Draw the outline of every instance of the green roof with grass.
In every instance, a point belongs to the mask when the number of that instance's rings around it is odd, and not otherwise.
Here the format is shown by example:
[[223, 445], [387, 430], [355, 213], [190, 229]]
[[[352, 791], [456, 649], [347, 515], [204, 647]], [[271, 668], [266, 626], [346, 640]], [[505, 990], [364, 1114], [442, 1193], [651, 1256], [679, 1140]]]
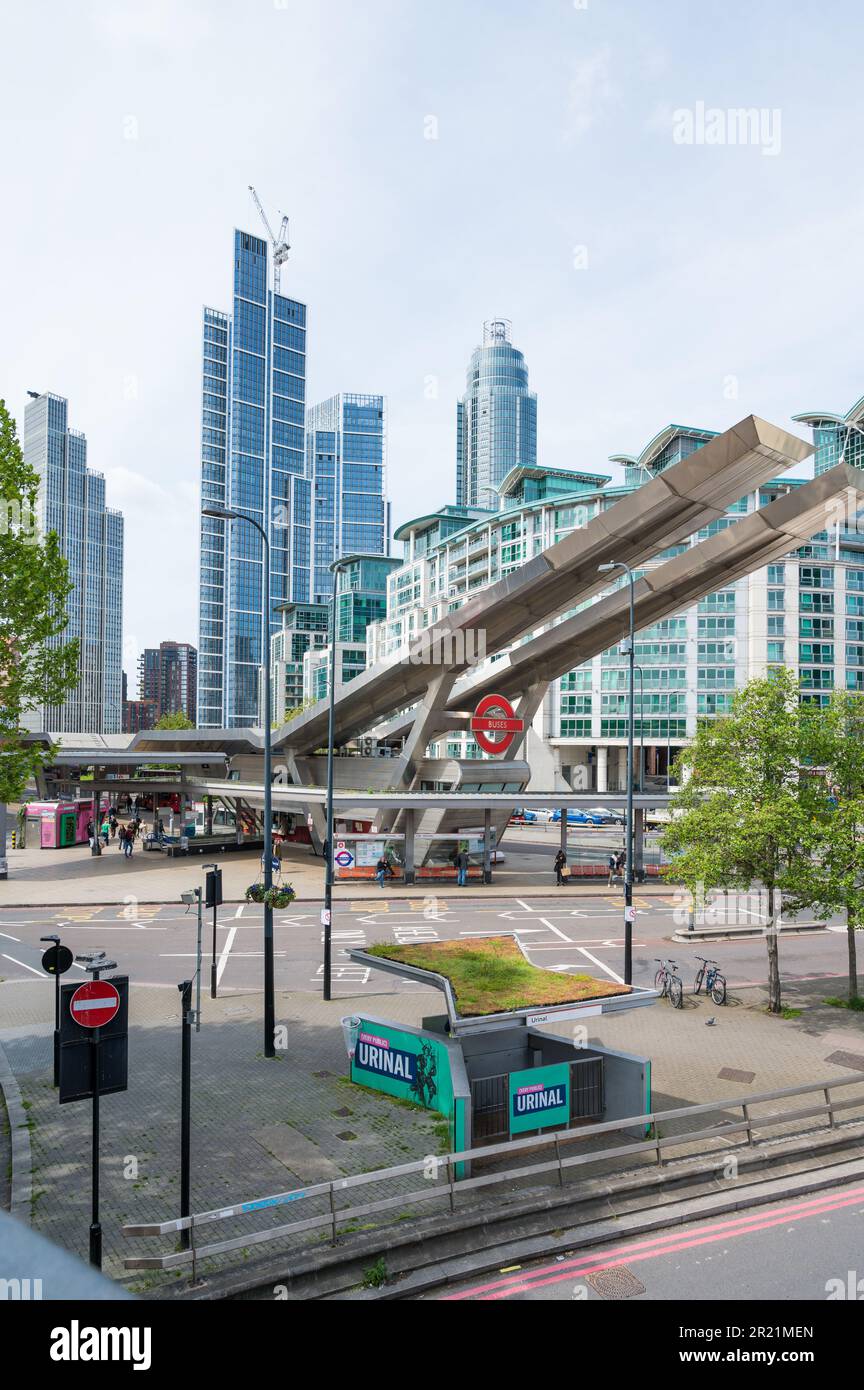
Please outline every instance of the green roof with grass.
[[599, 980], [589, 974], [553, 972], [536, 967], [529, 962], [512, 935], [492, 938], [425, 943], [402, 946], [387, 942], [375, 944], [365, 949], [366, 954], [439, 974], [450, 982], [459, 1015], [466, 1018], [531, 1009], [541, 1009], [631, 993], [630, 987], [613, 981]]

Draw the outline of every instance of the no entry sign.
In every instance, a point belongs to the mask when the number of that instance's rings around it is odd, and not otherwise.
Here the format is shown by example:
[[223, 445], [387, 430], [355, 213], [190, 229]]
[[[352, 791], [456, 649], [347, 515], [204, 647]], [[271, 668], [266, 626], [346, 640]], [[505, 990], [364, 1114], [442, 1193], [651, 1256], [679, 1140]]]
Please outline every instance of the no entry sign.
[[120, 995], [111, 981], [95, 980], [82, 985], [75, 990], [70, 999], [70, 1012], [73, 1019], [81, 1026], [94, 1029], [107, 1025], [116, 1015], [120, 1006]]
[[524, 721], [516, 715], [510, 702], [503, 696], [496, 694], [491, 694], [486, 696], [479, 702], [471, 719], [470, 726], [478, 744], [486, 753], [499, 754], [506, 752], [510, 746], [516, 734], [524, 731]]

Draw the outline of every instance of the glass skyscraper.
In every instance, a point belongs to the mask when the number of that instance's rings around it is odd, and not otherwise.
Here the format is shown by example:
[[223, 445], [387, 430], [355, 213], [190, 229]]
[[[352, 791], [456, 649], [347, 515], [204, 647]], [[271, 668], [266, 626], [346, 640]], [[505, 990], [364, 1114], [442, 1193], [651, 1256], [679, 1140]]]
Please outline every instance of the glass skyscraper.
[[496, 489], [513, 467], [537, 465], [537, 398], [528, 388], [528, 370], [522, 353], [512, 345], [510, 321], [497, 318], [484, 324], [483, 343], [474, 350], [467, 372], [467, 390], [457, 408], [457, 505], [496, 509], [499, 501]]
[[814, 445], [816, 450], [814, 464], [816, 476], [820, 475], [842, 461], [857, 467], [864, 467], [864, 398], [861, 398], [846, 415], [839, 415], [832, 412], [806, 412], [793, 417], [796, 422], [808, 424], [812, 428]]
[[105, 475], [88, 468], [86, 435], [68, 427], [68, 401], [59, 395], [45, 393], [30, 401], [25, 409], [23, 448], [25, 460], [39, 473], [39, 525], [43, 532], [54, 531], [58, 535], [73, 587], [67, 600], [68, 625], [50, 644], [59, 647], [76, 638], [80, 640], [79, 685], [61, 707], [45, 707], [26, 721], [34, 731], [114, 734], [122, 731], [122, 624], [124, 531], [122, 514], [105, 506]]
[[313, 483], [312, 539], [312, 602], [329, 603], [332, 592], [332, 575], [328, 569], [334, 559], [355, 553], [385, 555], [389, 553], [390, 516], [386, 493], [386, 433], [385, 404], [383, 396], [341, 393], [309, 409], [306, 420], [307, 435], [306, 444], [307, 476]]
[[[267, 531], [271, 548], [271, 594], [270, 635], [281, 628], [280, 609], [286, 603], [310, 601], [311, 481], [306, 473], [304, 450], [306, 363], [306, 306], [270, 290], [269, 244], [253, 235], [235, 229], [232, 314], [205, 308], [203, 326], [202, 503], [221, 505], [254, 518]], [[259, 669], [268, 652], [262, 650], [263, 548], [259, 534], [251, 526], [201, 517], [198, 707], [198, 727], [251, 727], [259, 723]]]

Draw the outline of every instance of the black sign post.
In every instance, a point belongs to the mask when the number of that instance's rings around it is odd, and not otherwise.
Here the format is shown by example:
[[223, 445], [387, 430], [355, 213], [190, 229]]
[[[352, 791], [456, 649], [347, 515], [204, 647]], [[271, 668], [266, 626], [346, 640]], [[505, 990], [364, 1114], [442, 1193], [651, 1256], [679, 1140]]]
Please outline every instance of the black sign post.
[[44, 952], [41, 963], [44, 970], [55, 977], [55, 1022], [53, 1044], [53, 1084], [56, 1089], [60, 1083], [60, 977], [69, 970], [73, 962], [72, 952], [61, 944], [59, 935], [51, 934], [40, 938], [41, 941], [55, 943]]
[[[180, 984], [182, 1025], [181, 1030], [181, 1170], [180, 1217], [190, 1216], [191, 1138], [191, 1037], [193, 1013], [192, 1008], [192, 981], [187, 980]], [[180, 1233], [181, 1249], [188, 1249], [190, 1245], [190, 1234], [187, 1228]]]
[[116, 962], [107, 959], [104, 953], [93, 951], [77, 958], [92, 977], [90, 982], [79, 985], [69, 984], [62, 987], [60, 1054], [60, 1104], [92, 1099], [91, 1221], [89, 1233], [90, 1264], [102, 1269], [102, 1232], [99, 1209], [100, 1163], [100, 1096], [127, 1089], [128, 1031], [128, 977], [114, 977], [109, 980], [100, 980], [101, 972], [115, 968]]
[[222, 872], [220, 867], [216, 865], [208, 865], [205, 883], [205, 906], [212, 908], [213, 913], [212, 924], [212, 948], [210, 988], [211, 998], [217, 998], [217, 909], [223, 902], [222, 889]]

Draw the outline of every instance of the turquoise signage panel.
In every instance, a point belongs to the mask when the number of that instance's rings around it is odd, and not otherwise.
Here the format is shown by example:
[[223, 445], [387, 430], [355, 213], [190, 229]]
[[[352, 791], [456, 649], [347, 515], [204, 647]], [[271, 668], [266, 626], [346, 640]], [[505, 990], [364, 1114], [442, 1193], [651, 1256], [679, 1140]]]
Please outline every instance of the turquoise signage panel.
[[439, 1112], [451, 1118], [453, 1114], [453, 1090], [448, 1050], [432, 1037], [409, 1034], [388, 1025], [362, 1020], [354, 1055], [351, 1061], [351, 1079], [355, 1082]]
[[570, 1116], [570, 1065], [562, 1063], [509, 1074], [509, 1122], [511, 1135], [568, 1124]]

